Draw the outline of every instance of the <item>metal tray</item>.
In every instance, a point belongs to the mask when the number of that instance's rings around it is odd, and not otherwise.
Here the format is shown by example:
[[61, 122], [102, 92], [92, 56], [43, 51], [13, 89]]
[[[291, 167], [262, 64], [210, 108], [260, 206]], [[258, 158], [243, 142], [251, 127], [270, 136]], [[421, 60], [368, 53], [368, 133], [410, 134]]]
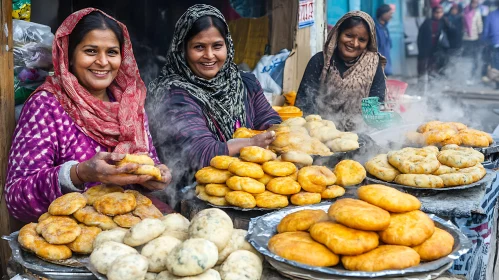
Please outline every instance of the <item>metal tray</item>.
[[451, 187], [435, 188], [421, 188], [410, 186], [403, 185], [395, 183], [390, 182], [386, 182], [375, 177], [368, 173], [365, 180], [370, 183], [375, 184], [381, 184], [400, 189], [400, 188], [413, 191], [430, 191], [434, 192], [447, 191], [461, 190], [466, 189], [477, 187], [489, 184], [493, 180], [494, 176], [493, 171], [487, 170], [486, 175], [480, 180], [474, 183], [466, 185], [455, 186]]
[[[13, 260], [33, 273], [39, 276], [45, 277], [50, 279], [59, 280], [75, 279], [76, 280], [92, 280], [99, 279], [85, 267], [70, 267], [56, 264], [42, 260], [34, 254], [23, 250], [18, 242], [18, 238], [19, 232], [17, 231], [7, 236], [3, 236], [2, 239], [7, 240], [12, 251], [12, 256]], [[85, 263], [86, 258], [88, 263], [88, 256], [72, 257], [81, 263]]]
[[377, 277], [385, 278], [389, 276], [393, 277], [398, 276], [404, 276], [415, 273], [428, 273], [444, 266], [458, 258], [469, 250], [472, 245], [470, 240], [454, 225], [450, 221], [446, 221], [432, 214], [428, 215], [434, 220], [436, 226], [450, 233], [454, 238], [455, 242], [452, 252], [447, 256], [431, 262], [426, 262], [414, 267], [401, 270], [388, 270], [376, 272], [350, 271], [345, 269], [341, 264], [333, 267], [315, 267], [288, 260], [276, 255], [268, 250], [268, 242], [271, 237], [276, 234], [276, 228], [280, 221], [287, 215], [294, 212], [305, 209], [321, 209], [327, 211], [331, 204], [326, 204], [322, 203], [316, 205], [299, 207], [292, 209], [287, 209], [278, 211], [261, 216], [257, 218], [251, 219], [248, 232], [247, 238], [254, 248], [267, 257], [280, 263], [289, 265], [296, 268], [299, 272], [306, 273], [311, 272], [346, 277], [370, 278]]

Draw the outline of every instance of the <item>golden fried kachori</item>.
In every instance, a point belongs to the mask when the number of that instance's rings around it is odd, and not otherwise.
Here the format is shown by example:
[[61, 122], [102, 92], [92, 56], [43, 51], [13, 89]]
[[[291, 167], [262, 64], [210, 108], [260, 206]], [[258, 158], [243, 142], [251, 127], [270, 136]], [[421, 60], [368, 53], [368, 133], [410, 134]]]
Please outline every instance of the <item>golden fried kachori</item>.
[[277, 227], [277, 231], [280, 233], [286, 232], [303, 231], [308, 231], [310, 227], [316, 223], [326, 221], [328, 220], [328, 216], [326, 212], [322, 210], [317, 210], [305, 209], [289, 214], [282, 219]]
[[96, 210], [100, 213], [105, 215], [112, 216], [123, 214], [130, 212], [135, 209], [137, 205], [136, 200], [134, 195], [130, 193], [125, 193], [115, 192], [104, 195], [96, 200], [93, 205]]
[[329, 248], [334, 253], [340, 255], [357, 255], [362, 254], [376, 248], [379, 244], [379, 235], [375, 232], [352, 229], [338, 223], [329, 221], [325, 221], [316, 223], [310, 227], [310, 234], [313, 239]]
[[111, 217], [105, 215], [98, 212], [91, 206], [87, 206], [72, 214], [79, 222], [84, 224], [88, 226], [96, 226], [104, 230], [112, 229], [118, 227]]
[[321, 202], [321, 194], [319, 193], [314, 193], [301, 191], [300, 193], [294, 194], [290, 197], [290, 200], [293, 205], [297, 205], [300, 206], [305, 205], [316, 204]]
[[221, 156], [216, 156], [211, 159], [210, 164], [213, 167], [220, 170], [227, 170], [230, 164], [234, 161], [239, 161], [239, 159], [238, 158], [224, 155], [219, 155]]
[[268, 190], [274, 193], [284, 195], [291, 195], [300, 192], [301, 188], [300, 184], [291, 178], [289, 177], [277, 177], [273, 179], [266, 185], [267, 190]]
[[221, 197], [225, 197], [225, 194], [231, 191], [231, 189], [226, 186], [228, 185], [224, 184], [207, 184], [204, 189], [207, 194], [213, 196]]
[[270, 208], [268, 209], [277, 208], [281, 208], [285, 207], [289, 205], [289, 201], [287, 196], [274, 193], [269, 191], [265, 191], [265, 192], [258, 194], [254, 195], [256, 203], [256, 206], [262, 208]]
[[262, 166], [264, 172], [273, 176], [288, 176], [296, 172], [297, 170], [296, 166], [292, 163], [291, 162], [275, 161], [268, 161], [270, 162], [265, 162]]
[[454, 243], [454, 239], [452, 235], [446, 231], [436, 227], [434, 232], [432, 236], [421, 244], [412, 248], [419, 254], [422, 261], [432, 261], [440, 258], [446, 256], [452, 252], [453, 247]]
[[336, 165], [334, 169], [334, 173], [336, 177], [336, 182], [334, 183], [344, 187], [356, 185], [361, 183], [365, 179], [366, 175], [366, 171], [362, 165], [358, 162], [351, 160], [342, 160]]
[[57, 216], [58, 215], [62, 216], [65, 215], [70, 215], [82, 208], [86, 206], [87, 202], [86, 198], [83, 194], [76, 192], [71, 192], [57, 198], [49, 205], [48, 212], [49, 214]]
[[81, 233], [81, 229], [78, 225], [75, 220], [71, 219], [64, 220], [55, 220], [49, 223], [41, 230], [41, 234], [46, 241], [51, 244], [57, 245], [61, 245], [70, 243], [74, 241]]
[[303, 189], [308, 192], [321, 193], [325, 190], [327, 186], [332, 185], [336, 182], [336, 177], [333, 172], [324, 166], [308, 166], [299, 170], [298, 175], [298, 181]]
[[141, 218], [140, 218], [136, 216], [131, 213], [126, 213], [128, 214], [117, 215], [113, 217], [113, 221], [118, 225], [121, 227], [126, 228], [130, 228], [141, 221]]
[[379, 154], [365, 163], [365, 168], [369, 173], [377, 178], [387, 182], [390, 182], [394, 180], [396, 176], [401, 173], [389, 163], [387, 158], [387, 154]]
[[90, 254], [93, 250], [93, 245], [94, 241], [97, 236], [102, 230], [97, 227], [89, 227], [79, 223], [81, 230], [81, 234], [72, 242], [66, 245], [74, 252], [81, 254]]
[[323, 245], [313, 240], [308, 232], [301, 232], [286, 232], [275, 235], [269, 240], [268, 245], [269, 250], [275, 254], [286, 259], [313, 266], [327, 267], [336, 265], [339, 261], [339, 257]]
[[18, 241], [21, 246], [33, 252], [42, 258], [49, 260], [62, 260], [70, 258], [72, 255], [72, 251], [65, 245], [53, 245], [45, 241], [36, 231], [37, 223], [29, 223], [21, 228], [19, 232]]
[[382, 245], [373, 250], [363, 254], [355, 256], [342, 256], [341, 260], [344, 267], [349, 270], [354, 271], [368, 271], [372, 272], [376, 271], [404, 269], [410, 267], [417, 266], [420, 262], [420, 258], [418, 253], [411, 248], [405, 246], [389, 245]]
[[234, 191], [244, 191], [249, 193], [256, 194], [261, 193], [265, 191], [265, 185], [252, 178], [248, 177], [233, 176], [226, 181], [227, 187]]
[[421, 202], [414, 196], [400, 191], [394, 188], [389, 187], [382, 185], [376, 184], [368, 185], [362, 186], [357, 190], [358, 197], [362, 200], [379, 207], [390, 212], [400, 213], [401, 212], [407, 212], [417, 210], [421, 207]]
[[136, 200], [136, 204], [137, 206], [142, 205], [148, 206], [152, 205], [152, 201], [146, 196], [135, 190], [126, 190], [125, 193], [130, 193], [134, 195]]
[[321, 194], [321, 198], [324, 199], [331, 199], [342, 196], [345, 194], [345, 190], [343, 187], [336, 185], [332, 185], [327, 187], [326, 188]]
[[[203, 184], [216, 183], [221, 184], [225, 183], [227, 179], [228, 179], [232, 176], [231, 172], [214, 168], [214, 167], [209, 166], [201, 169], [196, 172], [195, 177], [198, 183]], [[231, 164], [234, 163], [233, 161]]]
[[[248, 177], [256, 179], [260, 179], [264, 176], [264, 172], [261, 165], [255, 163], [247, 162], [239, 162], [235, 161], [230, 164], [228, 170], [232, 173], [238, 176], [243, 177]], [[224, 183], [225, 181], [223, 182], [218, 182], [220, 183]]]
[[378, 231], [386, 229], [390, 224], [390, 213], [383, 209], [363, 201], [349, 198], [344, 198], [337, 201], [331, 205], [328, 211], [328, 214], [331, 219], [350, 228], [369, 231]]
[[394, 181], [399, 184], [409, 186], [421, 188], [440, 188], [444, 187], [443, 181], [439, 176], [424, 174], [401, 174], [396, 177]]
[[257, 163], [264, 163], [273, 160], [277, 159], [277, 155], [273, 152], [269, 150], [256, 146], [246, 146], [248, 147], [243, 147], [240, 151], [240, 158], [245, 161]]
[[226, 194], [225, 198], [228, 203], [235, 206], [243, 208], [254, 208], [256, 205], [256, 201], [254, 197], [254, 196], [247, 192], [241, 191], [233, 191]]
[[141, 219], [150, 218], [159, 218], [163, 217], [163, 215], [159, 209], [154, 205], [139, 205], [133, 210], [132, 214], [141, 218]]
[[416, 210], [404, 213], [391, 213], [391, 221], [389, 227], [379, 232], [382, 241], [387, 244], [408, 246], [410, 247], [419, 245], [431, 237], [435, 230], [435, 226], [433, 220], [426, 214], [419, 210]]
[[114, 192], [124, 192], [123, 188], [116, 186], [100, 185], [96, 185], [86, 190], [83, 194], [87, 199], [87, 205], [93, 205], [96, 199], [97, 199], [106, 194]]

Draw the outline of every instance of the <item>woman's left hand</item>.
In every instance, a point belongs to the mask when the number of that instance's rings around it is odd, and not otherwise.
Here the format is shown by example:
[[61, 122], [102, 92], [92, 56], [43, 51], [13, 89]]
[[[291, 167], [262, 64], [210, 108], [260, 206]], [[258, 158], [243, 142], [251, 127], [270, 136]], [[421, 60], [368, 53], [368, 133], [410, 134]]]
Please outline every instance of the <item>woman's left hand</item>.
[[143, 183], [140, 184], [147, 189], [152, 191], [161, 190], [165, 189], [171, 181], [172, 177], [171, 173], [169, 169], [166, 165], [162, 164], [160, 165], [155, 166], [160, 169], [161, 175], [161, 181], [157, 181], [151, 176], [150, 175], [150, 179]]

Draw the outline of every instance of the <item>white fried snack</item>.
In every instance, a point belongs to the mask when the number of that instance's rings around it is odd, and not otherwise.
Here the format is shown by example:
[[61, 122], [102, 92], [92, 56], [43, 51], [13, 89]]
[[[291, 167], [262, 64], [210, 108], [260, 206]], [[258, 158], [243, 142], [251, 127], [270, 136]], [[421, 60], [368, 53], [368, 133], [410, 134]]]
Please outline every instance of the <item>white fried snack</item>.
[[145, 244], [150, 241], [161, 235], [165, 231], [165, 226], [160, 219], [156, 219], [147, 218], [132, 227], [126, 234], [124, 238], [124, 244], [134, 247], [139, 246]]
[[313, 158], [308, 154], [304, 152], [300, 151], [291, 151], [281, 154], [282, 161], [283, 160], [288, 162], [292, 162], [300, 167], [309, 166], [313, 164]]
[[368, 173], [386, 182], [390, 182], [394, 180], [396, 176], [400, 174], [400, 172], [388, 162], [387, 154], [379, 154], [365, 163], [365, 167]]
[[105, 215], [97, 212], [92, 206], [87, 206], [72, 214], [79, 222], [84, 224], [88, 226], [95, 226], [99, 227], [104, 230], [112, 229], [117, 227], [117, 225], [112, 218]]
[[[474, 166], [477, 164], [482, 162], [481, 158], [477, 157], [473, 152], [464, 150], [454, 150], [448, 149], [450, 150], [445, 150], [441, 151], [438, 155], [438, 160], [443, 164], [451, 167], [460, 168], [465, 168]], [[471, 150], [475, 151], [472, 148]]]
[[190, 238], [203, 238], [213, 242], [217, 247], [219, 251], [223, 250], [229, 241], [233, 230], [233, 223], [230, 217], [222, 210], [214, 208], [210, 208], [201, 211], [192, 218], [189, 228], [189, 234]]
[[130, 254], [119, 258], [114, 261], [111, 266], [107, 274], [108, 280], [129, 280], [144, 279], [147, 273], [148, 264], [148, 260], [144, 256], [137, 254]]
[[176, 246], [170, 253], [167, 258], [166, 264], [167, 264], [168, 271], [178, 276], [192, 276], [200, 274], [215, 266], [218, 259], [218, 251], [217, 247], [213, 242], [200, 238], [192, 238]]
[[333, 152], [345, 152], [355, 150], [359, 148], [360, 147], [358, 141], [356, 140], [351, 139], [347, 138], [336, 138], [336, 139], [328, 141], [325, 145], [330, 148]]
[[103, 231], [97, 235], [93, 243], [93, 248], [96, 248], [105, 243], [109, 241], [111, 241], [119, 243], [123, 243], [123, 240], [127, 230], [122, 228], [114, 228], [114, 229]]
[[431, 174], [436, 171], [440, 167], [440, 163], [437, 157], [433, 151], [427, 149], [421, 148], [406, 148], [396, 151], [391, 151], [387, 154], [388, 162], [397, 169], [401, 172], [405, 174]]
[[148, 271], [158, 273], [167, 269], [166, 262], [167, 257], [176, 245], [177, 246], [183, 242], [173, 237], [167, 236], [161, 236], [146, 244], [141, 250], [141, 254], [148, 259]]
[[87, 199], [87, 205], [93, 205], [94, 201], [106, 194], [114, 192], [124, 192], [123, 188], [116, 186], [100, 185], [96, 185], [86, 190], [83, 194]]
[[45, 259], [50, 260], [62, 260], [70, 258], [72, 254], [71, 250], [65, 245], [54, 245], [50, 244], [40, 237], [36, 231], [37, 223], [31, 223], [24, 226], [19, 232], [18, 241], [22, 247], [27, 249], [33, 252], [37, 255]]
[[263, 270], [262, 262], [260, 260], [258, 256], [251, 252], [244, 250], [237, 250], [229, 255], [225, 262], [221, 265], [220, 270], [221, 278], [225, 280], [240, 280], [244, 279], [251, 280], [258, 280], [261, 278]]
[[119, 259], [127, 255], [132, 254], [138, 254], [138, 252], [133, 248], [124, 244], [112, 241], [108, 241], [95, 248], [94, 249], [90, 256], [90, 260], [91, 264], [95, 267], [98, 272], [103, 274], [107, 274], [115, 260]]
[[423, 188], [440, 188], [444, 187], [443, 181], [439, 176], [423, 174], [401, 174], [396, 177], [394, 181], [399, 184], [409, 186]]
[[74, 252], [81, 254], [90, 254], [93, 250], [93, 245], [96, 238], [102, 231], [99, 227], [90, 227], [80, 224], [81, 230], [81, 234], [72, 242], [66, 245]]
[[57, 198], [51, 203], [48, 209], [48, 213], [51, 215], [61, 215], [59, 216], [69, 215], [86, 206], [87, 200], [83, 194], [75, 192], [71, 192]]
[[136, 205], [136, 200], [134, 195], [130, 193], [125, 193], [113, 192], [115, 193], [110, 193], [103, 196], [95, 201], [93, 206], [99, 213], [110, 216], [114, 216], [128, 213], [135, 209]]
[[247, 147], [243, 147], [240, 151], [240, 158], [245, 161], [257, 163], [264, 163], [273, 160], [277, 159], [277, 155], [271, 151], [257, 146], [249, 146]]

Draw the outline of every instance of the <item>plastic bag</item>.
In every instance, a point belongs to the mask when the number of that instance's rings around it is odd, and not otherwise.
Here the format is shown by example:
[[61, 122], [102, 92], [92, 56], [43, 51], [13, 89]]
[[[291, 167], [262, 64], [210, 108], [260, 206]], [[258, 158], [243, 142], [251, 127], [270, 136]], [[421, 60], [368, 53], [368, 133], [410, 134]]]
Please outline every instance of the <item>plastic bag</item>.
[[52, 50], [52, 44], [54, 37], [49, 26], [39, 24], [20, 20], [13, 20], [14, 65], [17, 67], [42, 68], [49, 70], [52, 66], [52, 58], [51, 54]]
[[12, 18], [21, 20], [30, 21], [31, 11], [31, 0], [13, 0], [12, 3]]
[[273, 55], [269, 55], [263, 56], [257, 64], [255, 70], [254, 68], [253, 73], [257, 78], [261, 84], [263, 89], [267, 93], [278, 94], [282, 94], [283, 79], [283, 75], [284, 71], [285, 61], [288, 57], [290, 53], [288, 50], [284, 49], [277, 54]]

